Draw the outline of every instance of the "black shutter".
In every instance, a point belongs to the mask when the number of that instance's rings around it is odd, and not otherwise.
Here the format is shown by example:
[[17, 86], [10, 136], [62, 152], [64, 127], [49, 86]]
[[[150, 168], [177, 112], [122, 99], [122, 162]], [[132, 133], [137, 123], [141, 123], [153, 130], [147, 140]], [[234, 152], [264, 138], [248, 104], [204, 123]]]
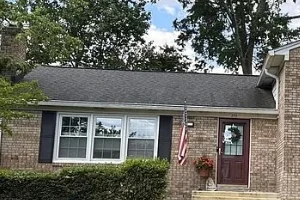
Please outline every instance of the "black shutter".
[[158, 157], [161, 158], [166, 159], [169, 161], [170, 161], [171, 153], [172, 132], [173, 118], [173, 116], [160, 116], [159, 128], [159, 132], [158, 151]]
[[55, 134], [56, 120], [56, 112], [50, 111], [43, 111], [42, 114], [41, 132], [40, 137], [39, 156], [39, 160], [38, 158], [39, 163], [50, 163], [52, 162], [54, 143]]

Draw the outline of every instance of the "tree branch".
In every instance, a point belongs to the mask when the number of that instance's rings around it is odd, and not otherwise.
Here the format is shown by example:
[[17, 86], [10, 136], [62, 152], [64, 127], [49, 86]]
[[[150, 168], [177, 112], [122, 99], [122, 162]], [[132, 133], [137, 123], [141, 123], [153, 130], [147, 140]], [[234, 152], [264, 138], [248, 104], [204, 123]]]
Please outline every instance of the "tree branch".
[[240, 51], [240, 55], [242, 59], [244, 56], [243, 47], [242, 49], [241, 39], [239, 33], [240, 32], [239, 27], [237, 20], [236, 13], [234, 11], [233, 4], [231, 0], [229, 0], [229, 4], [232, 11], [231, 16], [232, 14], [233, 20], [233, 25], [235, 29], [236, 38], [236, 42], [239, 49], [240, 49], [239, 53]]
[[300, 15], [294, 15], [296, 16], [291, 16], [281, 17], [288, 20], [296, 19], [299, 19], [300, 17]]
[[264, 8], [266, 1], [267, 0], [261, 0], [258, 5], [257, 8], [257, 10], [254, 15], [252, 19], [252, 23], [250, 24], [252, 24], [250, 28], [249, 38], [248, 47], [246, 51], [246, 53], [247, 55], [249, 51], [252, 51], [254, 43], [254, 42], [256, 39], [256, 34], [255, 36], [256, 29], [256, 25], [254, 23], [255, 20], [259, 18], [260, 18], [260, 16], [264, 13], [265, 9]]

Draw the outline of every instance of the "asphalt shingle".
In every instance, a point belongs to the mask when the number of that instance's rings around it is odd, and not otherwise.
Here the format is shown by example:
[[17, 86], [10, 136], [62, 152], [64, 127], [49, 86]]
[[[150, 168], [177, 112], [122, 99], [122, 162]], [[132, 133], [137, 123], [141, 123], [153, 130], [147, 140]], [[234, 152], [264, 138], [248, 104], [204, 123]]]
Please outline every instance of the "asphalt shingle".
[[70, 68], [41, 66], [35, 69], [24, 77], [24, 80], [37, 80], [41, 88], [50, 100], [81, 101], [93, 102], [153, 104], [182, 105], [186, 97], [188, 105], [219, 107], [261, 108], [275, 108], [275, 103], [271, 91], [255, 87], [259, 78], [260, 77], [254, 76], [216, 74], [182, 73], [150, 72], [141, 72], [91, 69]]

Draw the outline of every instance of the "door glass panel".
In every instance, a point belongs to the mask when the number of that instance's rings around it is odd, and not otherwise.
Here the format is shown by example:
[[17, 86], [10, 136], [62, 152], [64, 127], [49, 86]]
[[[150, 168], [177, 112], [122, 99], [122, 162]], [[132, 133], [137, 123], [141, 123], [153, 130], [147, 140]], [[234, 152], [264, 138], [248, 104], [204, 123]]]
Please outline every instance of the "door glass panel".
[[[227, 131], [227, 137], [229, 131], [231, 134], [231, 139], [228, 139], [224, 140], [224, 155], [235, 155], [233, 156], [239, 155], [239, 156], [243, 155], [243, 144], [244, 130], [244, 126], [241, 124], [236, 124], [232, 123], [234, 124], [229, 124], [225, 125], [225, 129], [223, 133], [223, 139], [226, 131]], [[239, 134], [234, 132], [237, 130], [238, 130], [240, 135], [240, 137], [237, 135]]]
[[242, 150], [242, 146], [237, 146], [237, 151], [236, 155], [243, 155]]
[[230, 144], [225, 144], [225, 150], [224, 154], [226, 155], [230, 155], [231, 151], [230, 150]]

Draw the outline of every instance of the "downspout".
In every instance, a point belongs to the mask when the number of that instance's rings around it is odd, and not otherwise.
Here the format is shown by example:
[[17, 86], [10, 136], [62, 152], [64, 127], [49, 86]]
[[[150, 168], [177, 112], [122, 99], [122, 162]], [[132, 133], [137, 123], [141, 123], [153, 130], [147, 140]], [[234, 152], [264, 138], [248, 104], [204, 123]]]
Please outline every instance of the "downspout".
[[275, 79], [276, 82], [275, 85], [277, 89], [277, 99], [275, 99], [276, 103], [276, 109], [278, 109], [279, 101], [279, 78], [275, 75], [269, 72], [267, 68], [264, 69], [266, 70], [264, 70], [266, 74], [267, 75]]

